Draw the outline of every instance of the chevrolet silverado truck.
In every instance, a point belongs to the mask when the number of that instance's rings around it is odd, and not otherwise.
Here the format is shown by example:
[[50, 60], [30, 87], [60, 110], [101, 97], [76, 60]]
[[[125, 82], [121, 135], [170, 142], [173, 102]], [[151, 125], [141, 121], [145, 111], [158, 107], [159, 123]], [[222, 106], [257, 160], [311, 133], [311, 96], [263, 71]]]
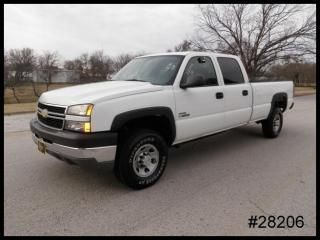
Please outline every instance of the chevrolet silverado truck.
[[38, 100], [38, 106], [35, 118], [30, 123], [33, 141], [37, 144], [38, 150], [70, 163], [78, 163], [84, 159], [99, 162], [114, 161], [114, 173], [121, 182], [134, 189], [141, 189], [152, 185], [160, 178], [166, 167], [169, 147], [177, 145], [250, 123], [261, 123], [263, 136], [273, 139], [279, 135], [283, 124], [283, 112], [293, 107], [293, 81], [251, 82], [242, 63], [238, 56], [201, 52], [171, 52], [137, 57], [124, 66], [111, 80], [68, 87], [43, 93]]

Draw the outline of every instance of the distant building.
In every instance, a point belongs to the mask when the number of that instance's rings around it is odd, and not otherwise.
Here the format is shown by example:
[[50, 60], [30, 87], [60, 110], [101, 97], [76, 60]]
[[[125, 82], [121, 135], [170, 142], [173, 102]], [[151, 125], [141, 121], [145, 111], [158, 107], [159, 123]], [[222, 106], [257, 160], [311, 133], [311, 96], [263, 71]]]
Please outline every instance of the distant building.
[[[79, 71], [71, 70], [60, 69], [58, 70], [52, 70], [51, 73], [51, 83], [76, 83], [80, 82], [80, 73]], [[27, 72], [23, 73], [24, 77], [22, 81], [27, 82], [28, 82], [32, 81], [38, 83], [44, 83], [48, 80], [49, 72], [46, 70], [35, 70], [32, 72]], [[9, 78], [13, 79], [15, 75], [15, 71], [9, 71], [8, 74]]]
[[[67, 70], [63, 69], [61, 70], [55, 70], [51, 71], [51, 82], [54, 83], [60, 83], [75, 82], [79, 82], [80, 80], [80, 73], [79, 71], [71, 70]], [[35, 82], [46, 82], [46, 81], [48, 78], [49, 72], [46, 70], [34, 70], [32, 74], [32, 80]]]

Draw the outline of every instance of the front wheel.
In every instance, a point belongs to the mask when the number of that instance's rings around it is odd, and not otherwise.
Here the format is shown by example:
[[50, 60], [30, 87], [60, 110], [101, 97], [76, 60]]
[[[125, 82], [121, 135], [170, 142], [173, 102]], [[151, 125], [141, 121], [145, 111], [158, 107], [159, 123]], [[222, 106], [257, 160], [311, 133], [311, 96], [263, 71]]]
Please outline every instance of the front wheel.
[[280, 108], [275, 108], [268, 118], [268, 119], [262, 121], [262, 128], [264, 136], [268, 138], [273, 138], [277, 137], [280, 133], [282, 128], [283, 122], [283, 116], [282, 112]]
[[128, 186], [134, 189], [142, 189], [150, 186], [157, 182], [165, 170], [168, 154], [168, 148], [166, 143], [162, 137], [156, 132], [148, 129], [143, 130], [137, 130], [131, 133], [126, 140], [122, 143], [121, 150], [116, 160], [117, 161], [116, 174], [120, 180]]

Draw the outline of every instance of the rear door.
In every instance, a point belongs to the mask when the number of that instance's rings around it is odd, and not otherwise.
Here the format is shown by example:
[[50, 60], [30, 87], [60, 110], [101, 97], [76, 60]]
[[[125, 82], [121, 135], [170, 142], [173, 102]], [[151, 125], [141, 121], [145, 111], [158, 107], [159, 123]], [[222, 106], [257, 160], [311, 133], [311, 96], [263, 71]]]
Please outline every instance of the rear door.
[[223, 78], [224, 84], [225, 108], [225, 124], [224, 128], [229, 128], [244, 124], [249, 122], [251, 116], [252, 108], [252, 90], [250, 84], [243, 74], [244, 69], [242, 69], [236, 58], [228, 57], [217, 57], [217, 61], [218, 61]]
[[[176, 115], [177, 119], [176, 123], [177, 131], [176, 143], [203, 136], [221, 129], [224, 122], [224, 109], [223, 86], [220, 85], [216, 73], [217, 63], [213, 61], [210, 56], [203, 56], [197, 55], [186, 59], [187, 63], [178, 86], [174, 87], [174, 92], [176, 103]], [[195, 86], [183, 89], [180, 86], [181, 82], [195, 80], [193, 79], [198, 79], [199, 83]]]

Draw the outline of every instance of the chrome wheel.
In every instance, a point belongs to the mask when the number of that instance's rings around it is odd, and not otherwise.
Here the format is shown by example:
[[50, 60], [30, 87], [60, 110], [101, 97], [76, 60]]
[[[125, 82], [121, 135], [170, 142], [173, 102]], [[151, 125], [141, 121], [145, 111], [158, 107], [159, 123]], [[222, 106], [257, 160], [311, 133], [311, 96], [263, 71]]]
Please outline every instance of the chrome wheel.
[[273, 120], [273, 130], [276, 134], [277, 133], [280, 127], [280, 114], [276, 114]]
[[140, 177], [147, 177], [153, 174], [153, 173], [156, 169], [159, 163], [159, 152], [155, 146], [151, 144], [144, 144], [137, 150], [134, 156], [133, 161], [133, 168], [136, 175]]

